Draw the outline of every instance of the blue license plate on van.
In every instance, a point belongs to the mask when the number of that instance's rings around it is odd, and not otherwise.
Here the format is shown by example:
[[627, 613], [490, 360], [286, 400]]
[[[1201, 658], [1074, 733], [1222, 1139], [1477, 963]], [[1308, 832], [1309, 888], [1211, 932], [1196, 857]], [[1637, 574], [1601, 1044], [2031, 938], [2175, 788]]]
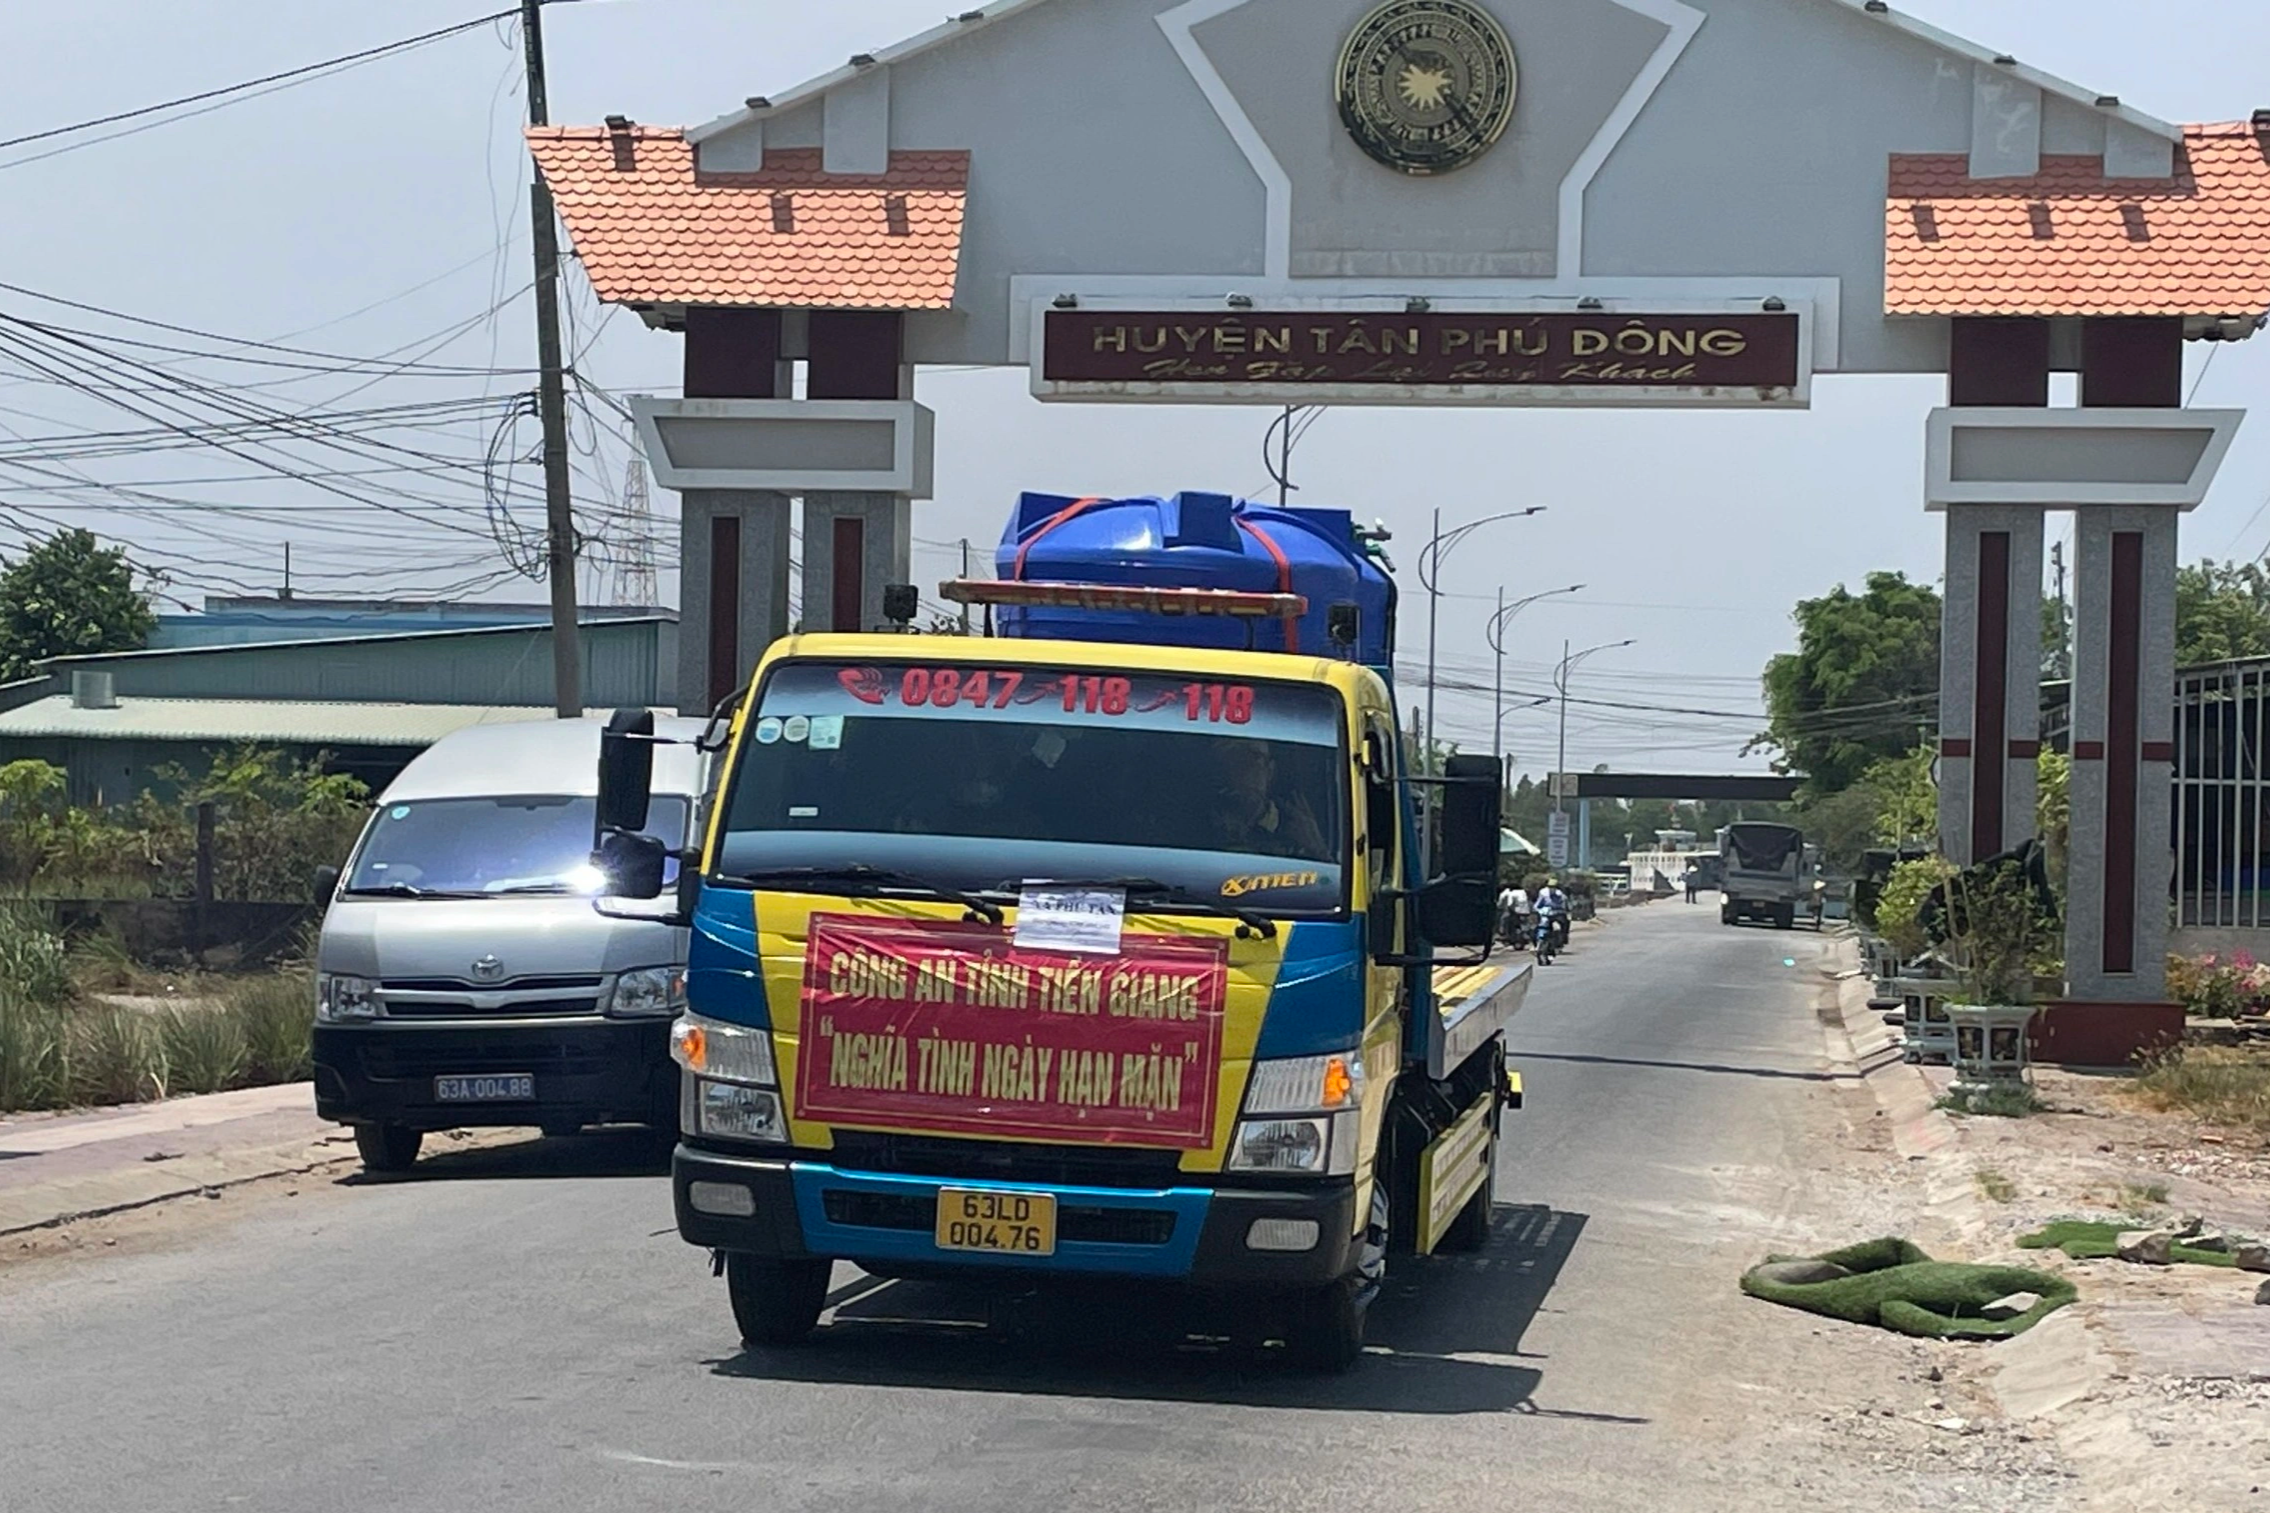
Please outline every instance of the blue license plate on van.
[[441, 1075], [435, 1079], [434, 1095], [437, 1102], [498, 1102], [531, 1101], [535, 1098], [533, 1074]]

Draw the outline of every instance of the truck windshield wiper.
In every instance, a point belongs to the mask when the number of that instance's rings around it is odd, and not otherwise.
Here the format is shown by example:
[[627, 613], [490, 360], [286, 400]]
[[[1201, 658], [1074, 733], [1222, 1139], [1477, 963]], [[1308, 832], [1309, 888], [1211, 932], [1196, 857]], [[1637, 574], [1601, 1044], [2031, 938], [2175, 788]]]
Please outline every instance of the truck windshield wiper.
[[910, 895], [958, 904], [996, 927], [1004, 922], [1001, 906], [976, 893], [932, 884], [912, 874], [860, 864], [835, 867], [795, 867], [764, 870], [745, 874], [716, 876], [713, 881], [724, 886], [754, 889], [787, 885], [830, 885], [855, 891], [856, 896]]
[[[1126, 892], [1131, 902], [1142, 898], [1183, 910], [1237, 920], [1243, 928], [1261, 939], [1275, 939], [1279, 932], [1276, 922], [1267, 916], [1161, 880], [1143, 877], [1125, 877], [1093, 880], [1035, 880], [1035, 885], [1061, 888], [1114, 890]], [[1005, 882], [998, 891], [1014, 896], [1024, 886], [1015, 882]]]

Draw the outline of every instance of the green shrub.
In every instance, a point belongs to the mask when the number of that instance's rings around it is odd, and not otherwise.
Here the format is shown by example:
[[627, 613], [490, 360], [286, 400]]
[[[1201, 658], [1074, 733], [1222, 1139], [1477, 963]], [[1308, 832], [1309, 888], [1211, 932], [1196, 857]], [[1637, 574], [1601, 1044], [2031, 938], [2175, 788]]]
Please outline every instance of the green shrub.
[[33, 905], [21, 903], [0, 904], [0, 993], [39, 1007], [51, 1007], [66, 1002], [75, 991], [64, 940], [45, 911]]
[[163, 1086], [167, 1095], [200, 1094], [221, 1091], [236, 1085], [247, 1069], [250, 1054], [242, 1025], [235, 1016], [223, 1010], [185, 1005], [168, 1008], [156, 1016], [164, 1063]]
[[159, 1026], [150, 1014], [109, 1004], [87, 1004], [70, 1013], [63, 1045], [68, 1064], [68, 1101], [75, 1105], [102, 1105], [138, 1102], [161, 1094], [164, 1080], [164, 1051]]
[[1954, 874], [1955, 869], [1944, 858], [1933, 857], [1899, 864], [1893, 869], [1876, 905], [1876, 930], [1894, 947], [1903, 963], [1921, 955], [1930, 945], [1919, 916], [1929, 894]]
[[236, 986], [227, 997], [225, 1011], [237, 1021], [247, 1050], [247, 1077], [252, 1084], [261, 1085], [299, 1081], [311, 1075], [311, 1041], [315, 991], [311, 972], [295, 970], [250, 979]]
[[64, 1055], [62, 1010], [56, 1005], [34, 1003], [0, 985], [0, 1111], [53, 1108], [66, 1102], [67, 1074]]

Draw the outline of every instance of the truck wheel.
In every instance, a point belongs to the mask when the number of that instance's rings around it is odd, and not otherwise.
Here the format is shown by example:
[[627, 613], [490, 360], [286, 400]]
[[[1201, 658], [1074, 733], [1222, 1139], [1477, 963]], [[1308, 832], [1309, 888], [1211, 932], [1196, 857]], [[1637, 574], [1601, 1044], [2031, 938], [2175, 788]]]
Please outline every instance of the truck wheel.
[[726, 1271], [731, 1306], [745, 1346], [787, 1345], [802, 1340], [814, 1328], [825, 1305], [832, 1263], [826, 1259], [770, 1261], [744, 1253], [728, 1253]]
[[1721, 922], [1723, 926], [1733, 926], [1737, 921], [1737, 914], [1732, 904], [1724, 904], [1721, 908]]
[[1795, 929], [1795, 908], [1786, 906], [1780, 909], [1776, 917], [1776, 925], [1779, 930], [1788, 931]]
[[366, 1171], [377, 1174], [404, 1173], [412, 1167], [422, 1144], [422, 1132], [396, 1123], [362, 1123], [354, 1126], [354, 1136], [362, 1164]]
[[1342, 1372], [1351, 1368], [1362, 1355], [1366, 1309], [1360, 1304], [1360, 1278], [1350, 1275], [1304, 1296], [1296, 1303], [1286, 1339], [1287, 1352], [1294, 1363], [1305, 1369], [1322, 1372]]
[[1486, 1155], [1487, 1167], [1484, 1182], [1443, 1233], [1437, 1245], [1438, 1252], [1472, 1253], [1483, 1249], [1488, 1242], [1494, 1205], [1496, 1167], [1498, 1152], [1498, 1135], [1493, 1130]]

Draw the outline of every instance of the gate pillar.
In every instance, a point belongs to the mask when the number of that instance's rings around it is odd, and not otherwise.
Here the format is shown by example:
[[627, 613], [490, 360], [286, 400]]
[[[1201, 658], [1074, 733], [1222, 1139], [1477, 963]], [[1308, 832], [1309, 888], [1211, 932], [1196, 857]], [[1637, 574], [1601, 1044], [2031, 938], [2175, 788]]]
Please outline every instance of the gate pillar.
[[1942, 635], [1939, 814], [1942, 853], [1961, 865], [1981, 861], [2036, 835], [2037, 764], [2040, 749], [2041, 585], [2045, 511], [2040, 505], [1972, 505], [1946, 509], [1946, 584]]

